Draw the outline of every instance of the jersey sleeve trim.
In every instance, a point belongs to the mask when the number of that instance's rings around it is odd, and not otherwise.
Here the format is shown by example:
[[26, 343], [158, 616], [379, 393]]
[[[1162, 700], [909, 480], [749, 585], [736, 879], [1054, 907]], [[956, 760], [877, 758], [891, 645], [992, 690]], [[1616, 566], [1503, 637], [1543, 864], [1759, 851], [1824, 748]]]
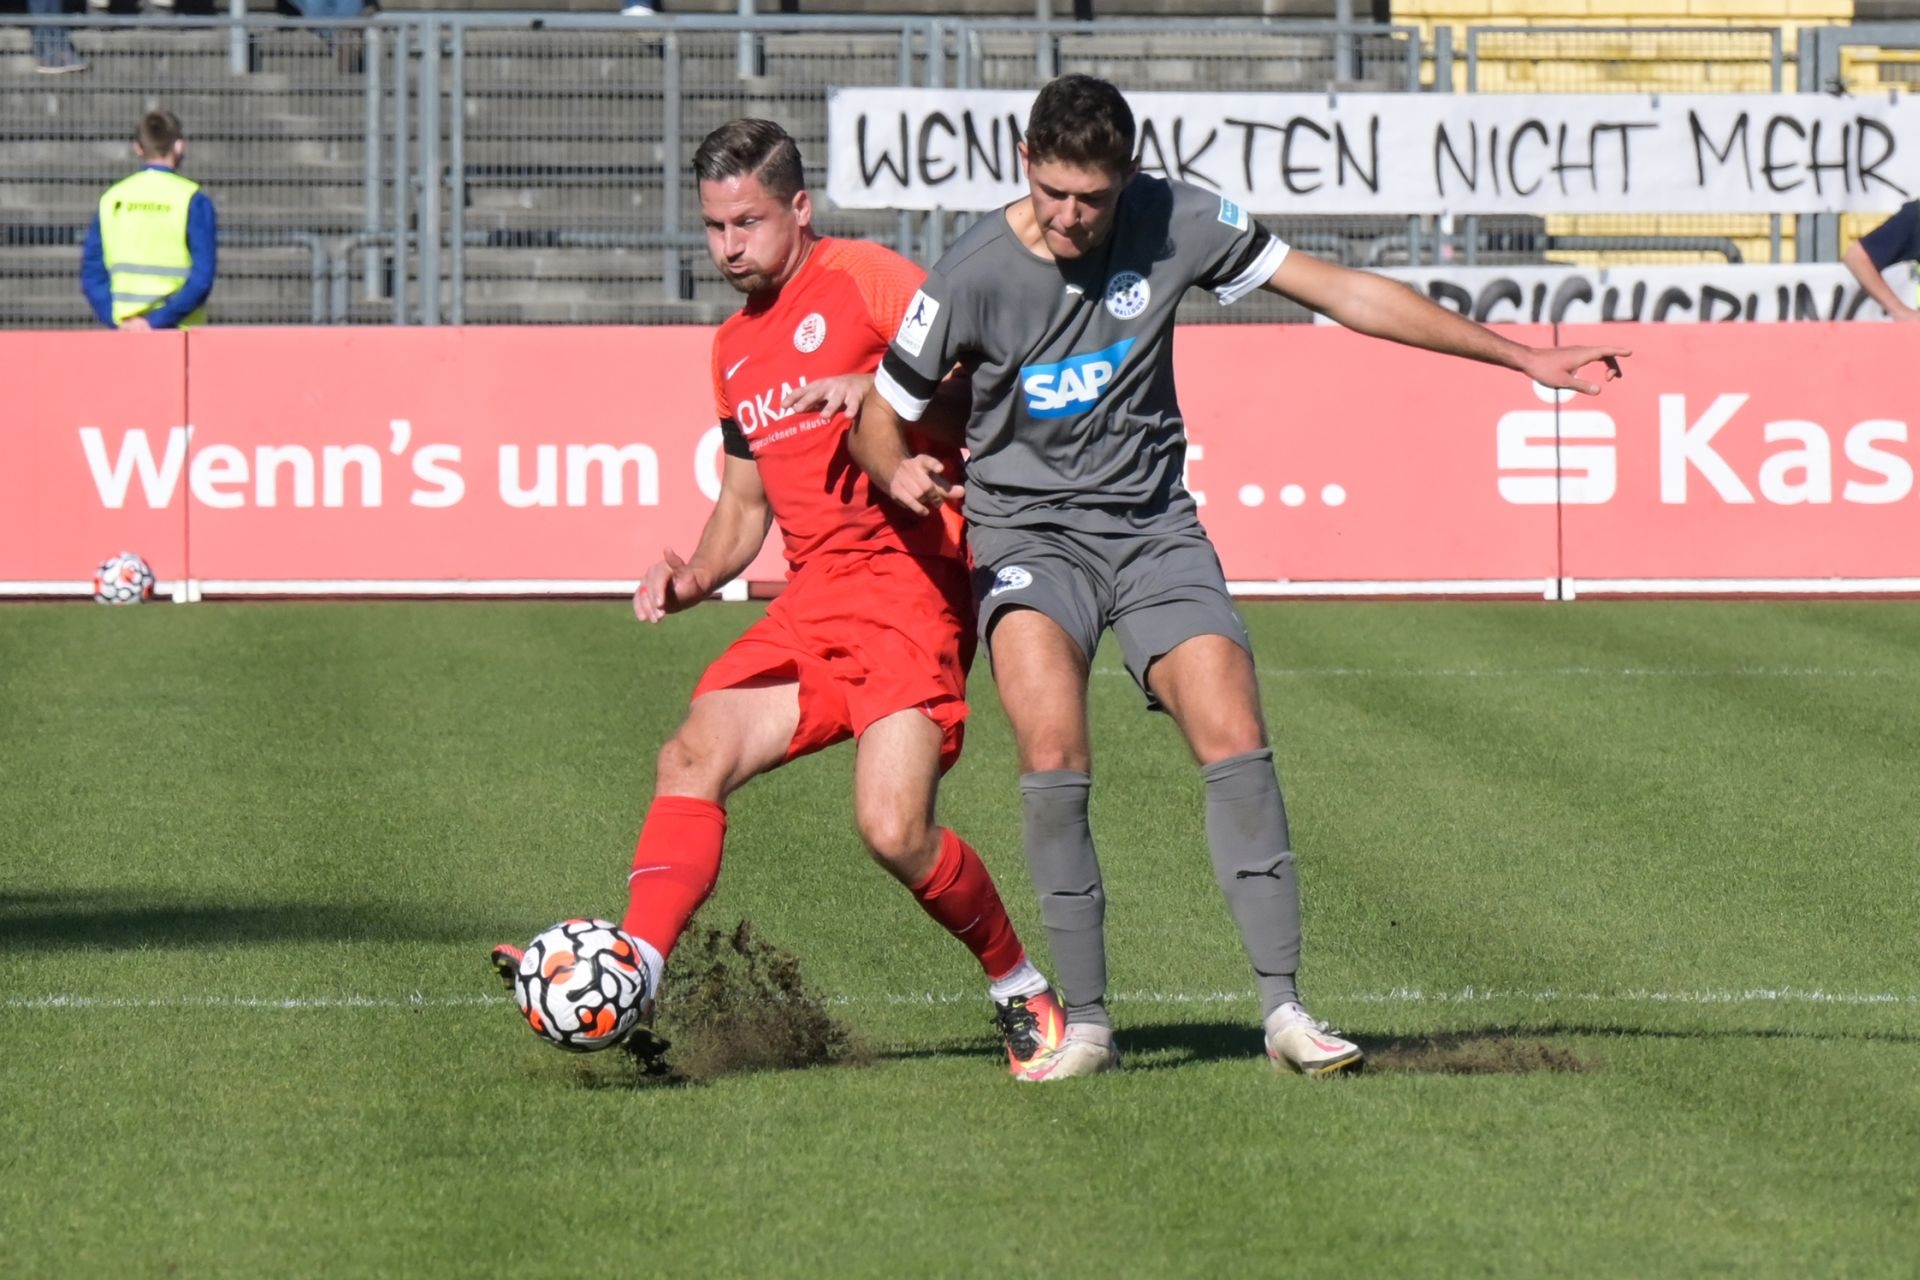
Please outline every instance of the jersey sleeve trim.
[[1264, 243], [1247, 266], [1228, 281], [1215, 287], [1213, 291], [1221, 306], [1230, 305], [1256, 290], [1268, 280], [1284, 261], [1291, 247], [1278, 237], [1263, 231]]
[[924, 415], [932, 397], [934, 387], [928, 386], [924, 395], [917, 395], [903, 381], [916, 386], [923, 380], [889, 351], [875, 377], [874, 388], [903, 421], [916, 422]]
[[1264, 227], [1257, 227], [1245, 239], [1232, 259], [1221, 264], [1211, 277], [1198, 281], [1201, 286], [1211, 290], [1240, 276], [1265, 250], [1272, 236]]
[[735, 418], [727, 417], [719, 422], [722, 438], [723, 452], [728, 456], [752, 461], [753, 455], [750, 444], [743, 430]]

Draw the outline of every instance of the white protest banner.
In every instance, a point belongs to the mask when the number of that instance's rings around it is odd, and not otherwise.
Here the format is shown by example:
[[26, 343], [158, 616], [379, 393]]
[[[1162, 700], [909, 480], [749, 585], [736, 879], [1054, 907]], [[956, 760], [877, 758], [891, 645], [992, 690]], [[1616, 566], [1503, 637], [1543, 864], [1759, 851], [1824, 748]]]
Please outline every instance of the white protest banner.
[[[1886, 312], [1866, 294], [1845, 266], [1834, 262], [1790, 265], [1693, 264], [1589, 268], [1550, 264], [1497, 267], [1442, 266], [1380, 269], [1376, 273], [1404, 282], [1443, 306], [1482, 322], [1580, 323], [1630, 321], [1669, 323], [1887, 320]], [[1906, 265], [1888, 270], [1887, 277], [1897, 296], [1913, 299], [1916, 282]]]
[[[1130, 95], [1144, 169], [1206, 187], [1258, 213], [1409, 214], [1890, 212], [1920, 192], [1920, 103], [1909, 97], [1837, 98], [1825, 95], [1532, 95], [1140, 93]], [[1026, 193], [1017, 147], [1033, 96], [1031, 91], [843, 88], [829, 92], [827, 195], [837, 207], [979, 211], [996, 208]]]

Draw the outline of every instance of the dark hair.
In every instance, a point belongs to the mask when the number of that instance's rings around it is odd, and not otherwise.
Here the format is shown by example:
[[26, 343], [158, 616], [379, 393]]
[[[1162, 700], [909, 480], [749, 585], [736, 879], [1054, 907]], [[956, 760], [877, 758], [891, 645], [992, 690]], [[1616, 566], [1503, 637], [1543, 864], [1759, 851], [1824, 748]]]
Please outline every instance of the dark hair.
[[697, 181], [718, 181], [745, 175], [755, 176], [775, 199], [786, 201], [805, 186], [801, 154], [795, 142], [779, 124], [766, 119], [744, 118], [724, 124], [707, 135], [693, 157], [692, 166]]
[[144, 157], [159, 159], [169, 156], [175, 145], [185, 137], [180, 122], [172, 111], [157, 109], [144, 113], [136, 129], [135, 141]]
[[1133, 114], [1117, 87], [1104, 80], [1083, 74], [1067, 74], [1050, 81], [1040, 91], [1033, 104], [1025, 137], [1029, 164], [1052, 160], [1124, 174], [1134, 162], [1135, 128]]

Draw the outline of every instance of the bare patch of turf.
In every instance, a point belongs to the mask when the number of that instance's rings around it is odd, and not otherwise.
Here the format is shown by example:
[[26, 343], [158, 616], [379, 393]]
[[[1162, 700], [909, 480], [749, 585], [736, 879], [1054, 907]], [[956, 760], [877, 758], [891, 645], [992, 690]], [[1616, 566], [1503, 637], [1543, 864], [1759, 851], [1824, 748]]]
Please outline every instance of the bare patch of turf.
[[[871, 1054], [807, 986], [797, 957], [757, 934], [749, 921], [743, 920], [729, 933], [707, 928], [688, 933], [675, 949], [672, 981], [662, 990], [654, 1035], [639, 1034], [616, 1054], [632, 1067], [630, 1081], [649, 1084], [693, 1084], [743, 1072], [866, 1064]], [[609, 1087], [619, 1083], [582, 1063], [581, 1083], [589, 1087]]]
[[1542, 1072], [1579, 1073], [1595, 1069], [1595, 1064], [1559, 1046], [1503, 1034], [1450, 1033], [1401, 1039], [1367, 1047], [1368, 1072], [1469, 1075], [1496, 1074], [1526, 1074]]

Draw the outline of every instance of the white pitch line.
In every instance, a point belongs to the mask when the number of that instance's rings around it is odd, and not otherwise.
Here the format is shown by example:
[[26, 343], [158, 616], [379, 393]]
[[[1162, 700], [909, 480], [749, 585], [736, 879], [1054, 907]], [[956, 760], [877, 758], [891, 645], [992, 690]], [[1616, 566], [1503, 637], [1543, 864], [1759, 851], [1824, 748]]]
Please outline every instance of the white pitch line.
[[[1738, 667], [1726, 668], [1561, 666], [1533, 668], [1262, 667], [1260, 675], [1281, 678], [1334, 678], [1467, 680], [1544, 678], [1693, 679], [1730, 678], [1755, 679], [1853, 679], [1911, 681], [1919, 677], [1912, 671], [1889, 669], [1838, 669], [1815, 667]], [[1106, 677], [1131, 676], [1123, 666], [1098, 665], [1092, 669], [1094, 675]]]
[[[1453, 991], [1430, 991], [1408, 988], [1352, 993], [1316, 993], [1316, 1003], [1394, 1005], [1462, 1005], [1507, 1002], [1545, 1004], [1714, 1005], [1772, 1004], [1826, 1004], [1846, 1006], [1920, 1005], [1920, 993], [1850, 993], [1798, 988], [1690, 991], [1566, 992], [1554, 990], [1526, 991], [1468, 987]], [[1140, 991], [1112, 993], [1109, 1000], [1114, 1004], [1223, 1005], [1253, 1002], [1256, 993], [1248, 991], [1185, 992]], [[927, 993], [838, 998], [831, 1003], [904, 1005], [969, 1003], [979, 999], [978, 994]]]
[[1330, 1003], [1344, 1000], [1359, 1003], [1400, 1004], [1470, 1004], [1508, 1001], [1545, 1004], [1610, 1003], [1662, 1005], [1825, 1004], [1847, 1006], [1920, 1005], [1920, 994], [1832, 992], [1817, 988], [1761, 988], [1737, 990], [1675, 991], [1640, 990], [1612, 993], [1561, 992], [1553, 990], [1521, 991], [1467, 987], [1454, 992], [1427, 992], [1415, 989], [1398, 989], [1377, 993], [1356, 993], [1341, 997], [1329, 997]]
[[505, 1003], [505, 996], [486, 995], [460, 996], [429, 996], [418, 992], [402, 997], [352, 995], [308, 997], [254, 997], [180, 996], [153, 998], [100, 997], [72, 994], [55, 994], [27, 997], [6, 997], [0, 1008], [31, 1010], [98, 1009], [184, 1009], [315, 1010], [470, 1007]]
[[[1384, 991], [1319, 994], [1319, 1002], [1329, 1006], [1348, 1004], [1426, 1006], [1448, 1006], [1517, 1003], [1548, 1005], [1614, 1004], [1619, 1005], [1761, 1005], [1920, 1006], [1920, 993], [1830, 991], [1820, 988], [1757, 988], [1732, 990], [1588, 992], [1468, 987], [1444, 992], [1402, 987]], [[506, 1004], [502, 995], [429, 995], [418, 992], [403, 996], [228, 997], [190, 996], [143, 998], [54, 994], [0, 998], [0, 1009], [52, 1011], [94, 1009], [230, 1009], [284, 1011], [443, 1008], [464, 1008]], [[1232, 1005], [1252, 1002], [1255, 994], [1251, 991], [1142, 991], [1114, 993], [1110, 998], [1115, 1005]], [[970, 1005], [983, 999], [981, 993], [925, 992], [829, 997], [827, 1003], [842, 1006]]]

